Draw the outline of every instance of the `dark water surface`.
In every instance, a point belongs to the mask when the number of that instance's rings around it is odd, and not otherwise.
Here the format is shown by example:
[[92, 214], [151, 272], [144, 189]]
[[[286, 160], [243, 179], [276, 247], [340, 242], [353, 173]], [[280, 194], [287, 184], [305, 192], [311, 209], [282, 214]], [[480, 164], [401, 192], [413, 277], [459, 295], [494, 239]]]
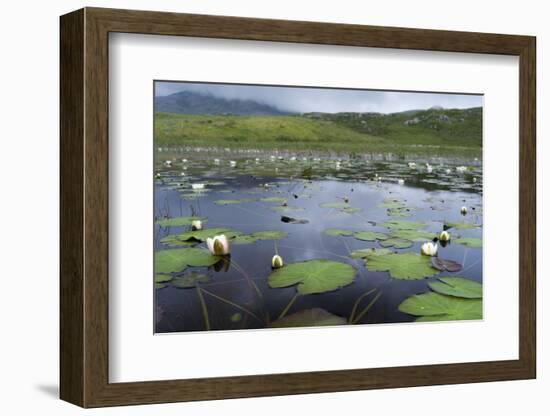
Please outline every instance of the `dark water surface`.
[[[270, 288], [266, 281], [271, 272], [271, 259], [277, 250], [287, 264], [313, 259], [327, 259], [350, 264], [358, 271], [354, 282], [340, 289], [326, 293], [298, 296], [286, 315], [309, 308], [320, 308], [347, 319], [356, 300], [368, 290], [373, 289], [382, 294], [359, 323], [392, 323], [413, 321], [415, 317], [398, 311], [398, 305], [409, 296], [429, 291], [428, 282], [452, 273], [442, 272], [429, 279], [413, 280], [393, 280], [387, 272], [370, 272], [362, 259], [351, 259], [348, 254], [354, 250], [380, 246], [378, 242], [359, 241], [353, 237], [330, 236], [325, 233], [328, 228], [389, 232], [381, 223], [388, 220], [402, 220], [423, 222], [426, 230], [437, 236], [443, 229], [444, 221], [482, 223], [482, 176], [480, 163], [476, 161], [431, 160], [432, 172], [421, 159], [413, 169], [404, 161], [390, 161], [361, 158], [336, 159], [300, 155], [211, 153], [207, 152], [183, 152], [167, 154], [157, 153], [155, 189], [155, 219], [194, 215], [208, 218], [205, 228], [226, 227], [248, 234], [260, 231], [285, 231], [289, 236], [277, 241], [258, 241], [251, 244], [231, 245], [231, 259], [211, 267], [186, 268], [182, 275], [195, 271], [207, 274], [212, 279], [202, 284], [210, 328], [221, 330], [265, 327], [268, 321], [276, 319], [296, 294], [296, 287]], [[202, 331], [206, 329], [203, 309], [196, 288], [180, 289], [168, 284], [156, 290], [156, 332]], [[454, 274], [482, 282], [482, 250], [451, 243], [439, 249], [439, 256], [463, 264], [463, 271]], [[162, 227], [157, 224], [155, 228], [155, 251], [171, 249], [159, 241], [168, 235], [189, 231], [191, 227]], [[380, 205], [387, 199], [402, 199], [408, 207], [397, 216]], [[321, 207], [322, 203], [346, 202], [358, 211], [343, 212], [339, 209]], [[483, 228], [460, 230], [460, 236], [481, 238]], [[281, 222], [281, 216], [307, 220], [306, 225]], [[285, 197], [288, 207], [282, 206], [281, 202], [261, 202], [260, 198]], [[412, 247], [393, 251], [420, 253], [421, 242], [415, 242]], [[217, 205], [214, 200], [246, 200], [239, 204]], [[193, 190], [191, 184], [205, 184], [205, 189]], [[466, 218], [459, 211], [462, 206], [469, 207]], [[261, 295], [250, 285], [249, 278], [255, 282]], [[371, 299], [370, 295], [360, 305], [361, 310]], [[456, 168], [463, 165], [468, 167], [465, 173]], [[244, 313], [240, 306], [256, 315]], [[203, 242], [195, 247], [206, 247]]]

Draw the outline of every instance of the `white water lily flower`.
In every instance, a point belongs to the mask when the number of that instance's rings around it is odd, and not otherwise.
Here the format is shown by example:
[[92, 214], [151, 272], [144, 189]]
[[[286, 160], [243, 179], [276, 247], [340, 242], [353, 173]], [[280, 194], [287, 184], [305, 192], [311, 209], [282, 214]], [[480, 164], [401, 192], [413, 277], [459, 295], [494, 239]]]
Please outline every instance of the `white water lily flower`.
[[460, 211], [462, 215], [466, 215], [468, 211], [467, 207], [466, 206], [462, 206]]
[[168, 167], [172, 165], [172, 161], [171, 160], [167, 160], [164, 162], [165, 166], [169, 166]]
[[220, 162], [220, 160], [216, 158], [215, 157], [214, 162], [215, 164], [219, 164]]
[[437, 244], [431, 242], [427, 242], [421, 245], [421, 254], [427, 256], [436, 256], [437, 252]]
[[293, 156], [289, 159], [292, 161], [296, 161], [296, 157], [294, 156]]
[[181, 172], [180, 175], [181, 176], [186, 176], [185, 172]]
[[218, 255], [218, 256], [230, 254], [230, 247], [228, 238], [223, 234], [222, 235], [218, 235], [211, 238], [207, 238], [206, 242], [209, 250], [213, 255]]
[[283, 267], [284, 263], [282, 257], [279, 255], [274, 255], [272, 259], [272, 268], [276, 269], [279, 268]]
[[408, 167], [412, 169], [416, 168], [416, 163], [414, 162], [408, 162]]
[[202, 221], [200, 220], [193, 220], [191, 224], [192, 230], [194, 231], [198, 230], [202, 230], [203, 226], [202, 225]]
[[426, 169], [427, 173], [432, 173], [433, 169], [433, 167], [427, 163], [426, 165]]
[[205, 188], [205, 184], [201, 183], [191, 184], [193, 190], [200, 190]]
[[183, 160], [182, 158], [182, 162], [184, 163], [187, 163], [188, 161], [188, 160], [184, 158]]
[[237, 162], [235, 161], [230, 161], [230, 165], [231, 167], [235, 167], [237, 164]]
[[398, 179], [397, 183], [400, 185], [404, 185], [405, 182], [404, 179]]
[[450, 241], [451, 238], [449, 232], [445, 231], [443, 231], [440, 233], [439, 240], [440, 240], [445, 242]]
[[475, 177], [473, 177], [473, 182], [476, 183], [477, 182], [477, 178]]
[[450, 174], [451, 173], [451, 169], [448, 169], [448, 167], [445, 171], [446, 174]]
[[162, 178], [161, 177], [161, 174], [160, 173], [156, 173], [155, 177], [158, 179]]
[[458, 166], [457, 168], [456, 166], [456, 171], [462, 173], [466, 171], [467, 169], [467, 167], [465, 166]]

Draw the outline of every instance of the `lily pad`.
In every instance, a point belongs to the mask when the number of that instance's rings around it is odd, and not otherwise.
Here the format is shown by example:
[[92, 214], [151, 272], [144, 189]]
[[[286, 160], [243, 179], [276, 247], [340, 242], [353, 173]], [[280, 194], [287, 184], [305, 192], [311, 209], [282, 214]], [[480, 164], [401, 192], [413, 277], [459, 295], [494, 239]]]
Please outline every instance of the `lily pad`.
[[196, 287], [198, 283], [207, 283], [212, 279], [207, 275], [193, 272], [188, 274], [174, 278], [171, 282], [174, 287], [181, 288], [191, 288]]
[[281, 205], [282, 206], [274, 206], [270, 208], [271, 210], [276, 211], [300, 211], [304, 209], [302, 208], [297, 206], [293, 206], [289, 205], [285, 206]]
[[391, 254], [393, 252], [389, 249], [385, 248], [380, 249], [376, 248], [368, 248], [366, 249], [356, 250], [351, 253], [349, 257], [356, 258], [360, 258], [367, 259], [367, 260], [373, 257]]
[[463, 222], [447, 222], [447, 220], [444, 224], [444, 230], [447, 230], [452, 228], [457, 229], [475, 229], [480, 228], [480, 225], [471, 223]]
[[479, 238], [459, 237], [461, 238], [454, 239], [453, 242], [472, 248], [481, 248], [482, 246], [482, 240]]
[[164, 283], [168, 282], [172, 280], [172, 276], [169, 274], [155, 274], [155, 280], [154, 278], [155, 283]]
[[302, 327], [315, 326], [324, 326], [345, 325], [347, 322], [345, 318], [332, 314], [325, 310], [320, 308], [313, 308], [311, 309], [303, 310], [287, 316], [270, 323], [268, 326], [274, 328]]
[[238, 312], [231, 315], [230, 320], [231, 322], [236, 323], [242, 320], [242, 314]]
[[341, 211], [348, 214], [351, 214], [362, 211], [362, 209], [361, 208], [351, 207], [344, 207]]
[[407, 240], [408, 239], [394, 238], [393, 237], [379, 242], [382, 247], [393, 247], [397, 249], [403, 249], [411, 247], [413, 245], [413, 241]]
[[366, 241], [386, 240], [388, 239], [388, 235], [384, 233], [378, 232], [366, 231], [362, 231], [364, 232], [357, 232], [353, 234], [353, 237], [359, 240]]
[[350, 230], [340, 229], [334, 228], [330, 228], [326, 230], [325, 229], [325, 234], [329, 235], [330, 236], [350, 236], [354, 234], [354, 232]]
[[227, 205], [234, 205], [243, 203], [252, 202], [254, 201], [254, 199], [248, 198], [238, 199], [222, 199], [214, 201], [215, 204], [224, 206]]
[[417, 316], [417, 321], [441, 321], [464, 320], [473, 320], [482, 318], [482, 299], [468, 299], [445, 295], [438, 293], [430, 292], [410, 297], [401, 303], [397, 309], [402, 312]]
[[198, 240], [189, 240], [185, 241], [179, 240], [177, 235], [168, 235], [161, 240], [161, 243], [165, 244], [171, 247], [190, 247], [194, 246], [198, 244]]
[[154, 260], [155, 265], [154, 269], [156, 274], [170, 273], [183, 271], [189, 266], [193, 267], [208, 266], [215, 264], [221, 259], [221, 257], [212, 255], [209, 251], [197, 248], [183, 248], [181, 249], [176, 249], [162, 250], [155, 253]]
[[406, 280], [417, 280], [430, 277], [439, 272], [432, 267], [431, 263], [428, 257], [419, 255], [412, 253], [405, 253], [399, 254], [395, 253], [381, 256], [375, 256], [369, 259], [367, 265], [368, 271], [388, 271], [392, 278]]
[[350, 207], [349, 203], [343, 202], [331, 202], [329, 203], [321, 203], [320, 206], [322, 208], [338, 209], [342, 209]]
[[247, 235], [240, 235], [235, 237], [232, 241], [236, 244], [248, 244], [253, 243], [260, 240], [277, 240], [287, 237], [288, 233], [280, 231], [262, 231], [251, 234]]
[[283, 203], [283, 202], [287, 201], [287, 198], [279, 197], [263, 197], [265, 198], [261, 198], [260, 201], [265, 202]]
[[452, 260], [448, 260], [437, 257], [433, 257], [431, 258], [432, 266], [435, 268], [441, 271], [457, 272], [461, 270], [463, 268], [461, 264]]
[[438, 281], [429, 283], [430, 288], [436, 292], [446, 295], [471, 299], [481, 299], [483, 296], [483, 289], [482, 284], [462, 277], [441, 277]]
[[405, 202], [403, 200], [397, 199], [387, 199], [377, 206], [380, 208], [394, 209], [405, 208], [406, 206]]
[[432, 240], [436, 234], [421, 230], [393, 230], [391, 236], [397, 238], [409, 240], [414, 241], [419, 241]]
[[390, 220], [392, 221], [387, 221], [383, 223], [384, 226], [393, 230], [418, 230], [424, 227], [424, 224], [419, 222], [408, 221], [402, 220]]
[[287, 265], [272, 272], [268, 279], [269, 286], [273, 288], [278, 288], [292, 286], [298, 284], [297, 289], [298, 293], [302, 294], [323, 293], [338, 289], [352, 283], [355, 278], [356, 270], [348, 264], [333, 261], [324, 259], [316, 259]]
[[191, 225], [193, 221], [199, 221], [206, 222], [208, 218], [204, 217], [190, 216], [184, 216], [186, 217], [181, 217], [167, 218], [160, 220], [156, 222], [158, 225], [163, 227], [174, 226], [174, 227], [181, 226]]
[[[204, 241], [208, 238], [223, 234], [228, 238], [232, 238], [242, 234], [241, 232], [227, 228], [209, 228], [211, 229], [206, 229], [191, 231], [176, 235], [175, 239], [182, 241], [194, 240], [199, 241]], [[171, 236], [169, 236], [161, 240], [162, 244]], [[173, 240], [173, 236], [171, 239]]]

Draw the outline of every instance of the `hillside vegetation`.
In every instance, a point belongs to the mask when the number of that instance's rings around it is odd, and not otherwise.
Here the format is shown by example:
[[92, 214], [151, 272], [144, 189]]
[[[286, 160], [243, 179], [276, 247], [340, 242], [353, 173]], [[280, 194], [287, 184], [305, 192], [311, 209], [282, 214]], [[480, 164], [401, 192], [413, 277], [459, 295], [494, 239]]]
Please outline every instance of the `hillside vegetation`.
[[274, 149], [304, 151], [323, 151], [359, 153], [389, 152], [399, 154], [455, 155], [460, 156], [480, 156], [482, 139], [481, 108], [475, 108], [464, 110], [452, 110], [434, 109], [390, 114], [386, 115], [377, 113], [309, 113], [300, 115], [282, 116], [210, 115], [190, 115], [166, 113], [155, 113], [155, 143], [159, 146], [208, 146], [226, 148]]

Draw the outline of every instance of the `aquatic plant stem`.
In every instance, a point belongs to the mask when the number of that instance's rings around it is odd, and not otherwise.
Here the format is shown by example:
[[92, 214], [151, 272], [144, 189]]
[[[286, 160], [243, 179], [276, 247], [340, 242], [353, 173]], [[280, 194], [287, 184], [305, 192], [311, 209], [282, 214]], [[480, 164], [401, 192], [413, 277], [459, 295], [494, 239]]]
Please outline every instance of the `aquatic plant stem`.
[[360, 296], [355, 302], [352, 308], [349, 319], [348, 318], [348, 323], [353, 323], [355, 316], [356, 311], [360, 302], [367, 296], [372, 293], [376, 291], [376, 289], [374, 288], [367, 291]]
[[240, 305], [222, 297], [211, 292], [201, 287], [201, 291], [215, 298], [236, 308], [255, 318], [256, 319], [260, 322], [264, 323], [264, 321], [259, 317], [251, 311], [244, 307]]
[[211, 329], [209, 319], [208, 311], [202, 294], [202, 290], [198, 285], [197, 288], [197, 292], [201, 305], [203, 315], [205, 323], [206, 330], [210, 330]]
[[380, 297], [382, 294], [381, 290], [372, 300], [361, 312], [358, 316], [352, 323], [353, 324], [354, 324], [358, 323], [371, 308], [376, 302]]
[[299, 295], [297, 292], [291, 299], [290, 301], [283, 310], [279, 316], [278, 319], [280, 319], [284, 317], [292, 306], [298, 297]]

